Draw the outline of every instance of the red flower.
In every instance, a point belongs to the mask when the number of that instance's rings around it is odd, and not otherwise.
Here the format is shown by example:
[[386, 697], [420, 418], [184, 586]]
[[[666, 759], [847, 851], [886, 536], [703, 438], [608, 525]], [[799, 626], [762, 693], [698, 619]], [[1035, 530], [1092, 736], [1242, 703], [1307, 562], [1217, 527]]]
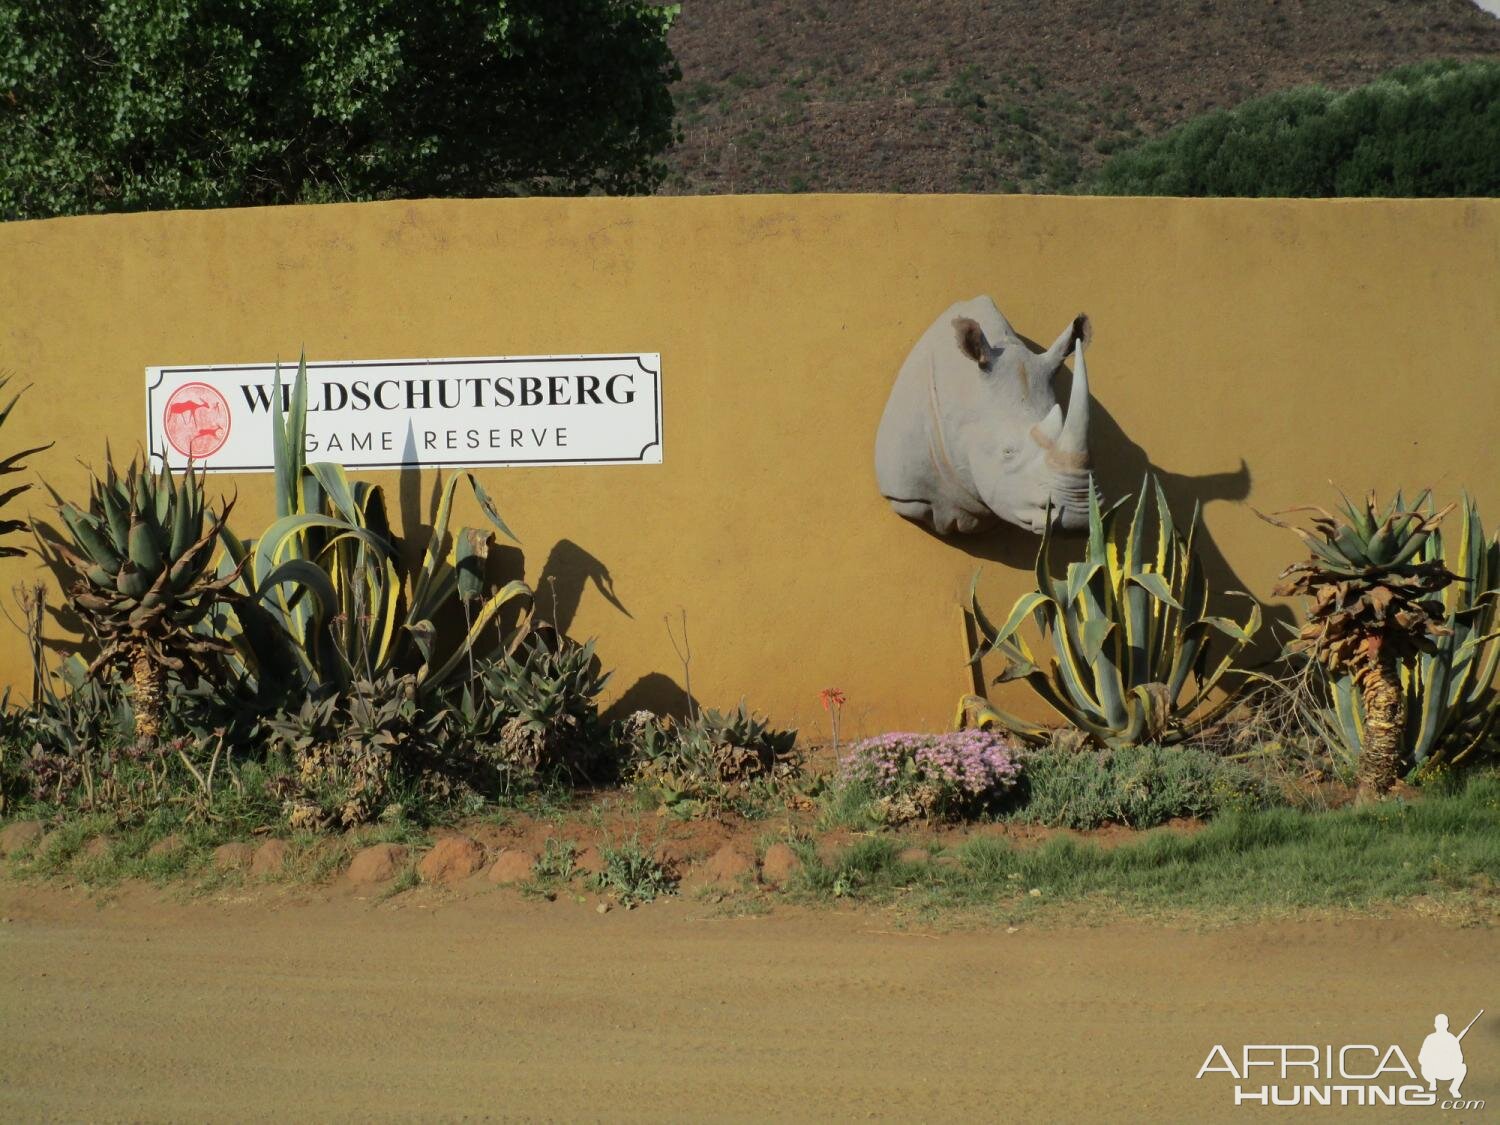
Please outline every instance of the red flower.
[[831, 710], [835, 707], [842, 707], [845, 702], [845, 695], [841, 690], [834, 688], [826, 688], [819, 693], [821, 702], [825, 710]]

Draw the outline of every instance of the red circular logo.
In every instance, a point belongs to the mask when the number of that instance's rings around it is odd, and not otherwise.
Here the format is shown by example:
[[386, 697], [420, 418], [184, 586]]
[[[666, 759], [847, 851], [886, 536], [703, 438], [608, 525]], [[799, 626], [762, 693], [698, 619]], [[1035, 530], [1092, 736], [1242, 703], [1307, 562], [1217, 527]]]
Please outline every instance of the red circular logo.
[[176, 451], [191, 460], [202, 460], [217, 452], [225, 443], [229, 435], [231, 422], [228, 402], [216, 388], [200, 382], [192, 382], [179, 387], [167, 400], [163, 417], [163, 428], [166, 437]]

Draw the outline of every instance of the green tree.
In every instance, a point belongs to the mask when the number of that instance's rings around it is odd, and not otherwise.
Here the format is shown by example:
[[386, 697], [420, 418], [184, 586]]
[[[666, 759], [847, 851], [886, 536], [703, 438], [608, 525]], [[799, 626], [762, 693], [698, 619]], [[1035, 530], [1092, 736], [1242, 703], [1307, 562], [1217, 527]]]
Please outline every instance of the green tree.
[[88, 0], [0, 0], [0, 220], [67, 214], [414, 197], [649, 192], [665, 174], [659, 158], [675, 137], [669, 86], [680, 75], [665, 37], [677, 9], [629, 0]]
[[1100, 172], [1092, 190], [1119, 195], [1332, 197], [1337, 196], [1464, 197], [1500, 195], [1500, 63], [1431, 62], [1400, 68], [1372, 83], [1340, 94], [1321, 87], [1305, 87], [1254, 99], [1234, 109], [1209, 113], [1114, 157]]

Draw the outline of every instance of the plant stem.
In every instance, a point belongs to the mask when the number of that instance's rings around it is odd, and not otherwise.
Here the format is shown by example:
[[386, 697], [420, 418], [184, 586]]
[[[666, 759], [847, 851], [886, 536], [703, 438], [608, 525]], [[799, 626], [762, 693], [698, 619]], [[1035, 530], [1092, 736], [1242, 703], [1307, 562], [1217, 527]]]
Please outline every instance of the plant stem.
[[137, 651], [133, 663], [135, 725], [137, 737], [154, 740], [159, 735], [163, 698], [163, 669], [144, 649]]
[[1380, 799], [1394, 784], [1397, 778], [1405, 719], [1405, 701], [1396, 660], [1389, 645], [1381, 645], [1365, 668], [1360, 678], [1366, 715], [1365, 738], [1357, 766], [1358, 799], [1361, 803]]

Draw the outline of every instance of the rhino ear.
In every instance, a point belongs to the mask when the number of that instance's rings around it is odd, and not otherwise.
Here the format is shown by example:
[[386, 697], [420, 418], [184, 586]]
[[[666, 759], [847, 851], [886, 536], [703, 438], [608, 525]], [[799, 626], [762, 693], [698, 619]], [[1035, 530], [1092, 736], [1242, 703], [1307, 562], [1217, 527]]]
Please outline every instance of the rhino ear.
[[962, 317], [952, 321], [959, 347], [963, 354], [975, 362], [982, 371], [989, 372], [992, 367], [992, 351], [978, 322], [970, 318]]
[[1043, 364], [1048, 371], [1055, 371], [1072, 353], [1076, 344], [1081, 343], [1086, 349], [1092, 342], [1092, 326], [1087, 314], [1079, 314], [1054, 342], [1044, 355]]

